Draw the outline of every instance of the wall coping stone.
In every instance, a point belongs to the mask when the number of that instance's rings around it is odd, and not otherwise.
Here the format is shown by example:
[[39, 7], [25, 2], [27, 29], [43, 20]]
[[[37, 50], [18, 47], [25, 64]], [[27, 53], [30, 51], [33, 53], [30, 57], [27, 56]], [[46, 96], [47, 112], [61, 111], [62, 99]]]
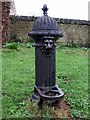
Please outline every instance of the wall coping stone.
[[[83, 25], [89, 25], [90, 27], [90, 21], [86, 20], [72, 19], [56, 18], [53, 18], [58, 22], [56, 23], [69, 24]], [[12, 21], [34, 21], [39, 17], [31, 16], [22, 16], [14, 15], [10, 15], [9, 19]]]

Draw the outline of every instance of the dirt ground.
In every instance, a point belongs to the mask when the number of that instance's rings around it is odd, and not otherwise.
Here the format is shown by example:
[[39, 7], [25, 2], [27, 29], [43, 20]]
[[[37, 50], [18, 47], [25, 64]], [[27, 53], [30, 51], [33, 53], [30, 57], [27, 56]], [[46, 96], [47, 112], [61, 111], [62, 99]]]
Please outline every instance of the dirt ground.
[[54, 112], [53, 110], [52, 116], [53, 120], [55, 119], [53, 118], [58, 118], [56, 119], [63, 118], [69, 118], [67, 119], [71, 120], [70, 113], [70, 106], [65, 102], [65, 98], [63, 98], [61, 102], [58, 103], [58, 106], [56, 106]]
[[[53, 104], [50, 103], [50, 104], [48, 104], [49, 106], [53, 106], [51, 107], [52, 108], [52, 113], [50, 117], [50, 120], [57, 120], [57, 119], [65, 118], [71, 120], [72, 120], [70, 116], [70, 109], [71, 109], [70, 106], [66, 103], [66, 101], [65, 101], [65, 97], [62, 98], [62, 100], [59, 101], [60, 101]], [[40, 101], [38, 105], [39, 105], [39, 108], [41, 104], [41, 102]], [[44, 104], [47, 104], [47, 102], [44, 101], [44, 103], [42, 105]], [[40, 109], [40, 108], [39, 109]], [[54, 108], [54, 109], [53, 108]]]
[[[70, 110], [71, 110], [70, 106], [66, 103], [65, 99], [65, 95], [62, 99], [63, 100], [59, 100], [61, 101], [55, 103], [52, 105], [51, 103], [47, 105], [50, 105], [52, 110], [50, 111], [52, 111], [50, 116], [50, 120], [59, 120], [63, 118], [64, 119], [72, 120], [71, 116], [70, 115]], [[38, 103], [37, 101], [37, 103], [38, 108], [37, 106], [39, 112], [40, 108], [43, 108], [41, 107], [43, 104], [47, 104], [48, 103], [44, 101], [43, 103], [39, 101]]]

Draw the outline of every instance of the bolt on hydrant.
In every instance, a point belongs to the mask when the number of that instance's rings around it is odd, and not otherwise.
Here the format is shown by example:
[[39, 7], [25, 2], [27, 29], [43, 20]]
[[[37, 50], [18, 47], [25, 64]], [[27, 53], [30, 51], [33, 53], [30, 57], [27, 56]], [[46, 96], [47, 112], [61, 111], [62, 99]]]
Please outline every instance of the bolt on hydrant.
[[32, 30], [28, 35], [35, 40], [35, 81], [34, 92], [32, 96], [32, 99], [35, 100], [41, 100], [45, 101], [56, 102], [60, 100], [64, 95], [64, 94], [61, 89], [60, 89], [56, 83], [56, 41], [59, 37], [63, 37], [63, 34], [61, 30], [59, 30], [56, 22], [55, 19], [52, 18], [48, 16], [47, 12], [48, 10], [47, 5], [45, 4], [42, 9], [43, 11], [43, 16], [38, 18], [35, 22]]

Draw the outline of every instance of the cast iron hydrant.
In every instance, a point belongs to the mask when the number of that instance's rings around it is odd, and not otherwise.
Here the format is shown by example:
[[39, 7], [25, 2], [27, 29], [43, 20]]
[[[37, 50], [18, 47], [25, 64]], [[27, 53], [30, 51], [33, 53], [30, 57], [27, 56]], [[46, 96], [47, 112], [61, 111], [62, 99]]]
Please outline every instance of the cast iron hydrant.
[[56, 83], [56, 55], [56, 43], [55, 45], [56, 40], [60, 37], [63, 37], [63, 33], [59, 30], [56, 22], [55, 19], [52, 18], [47, 15], [47, 11], [48, 9], [46, 4], [45, 4], [42, 9], [43, 11], [43, 16], [37, 19], [35, 22], [32, 30], [28, 35], [34, 39], [35, 41], [35, 79], [34, 94], [32, 95], [32, 99], [36, 100], [40, 99], [49, 101], [53, 102], [57, 101], [64, 96], [64, 94], [61, 90]]

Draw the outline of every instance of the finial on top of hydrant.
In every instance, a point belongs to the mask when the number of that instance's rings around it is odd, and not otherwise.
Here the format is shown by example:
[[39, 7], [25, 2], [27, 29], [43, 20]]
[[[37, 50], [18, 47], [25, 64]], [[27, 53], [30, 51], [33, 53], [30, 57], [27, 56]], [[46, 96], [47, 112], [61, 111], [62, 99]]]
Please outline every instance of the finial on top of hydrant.
[[44, 4], [43, 9], [42, 7], [43, 13], [44, 15], [48, 15], [47, 14], [48, 9], [46, 4]]

